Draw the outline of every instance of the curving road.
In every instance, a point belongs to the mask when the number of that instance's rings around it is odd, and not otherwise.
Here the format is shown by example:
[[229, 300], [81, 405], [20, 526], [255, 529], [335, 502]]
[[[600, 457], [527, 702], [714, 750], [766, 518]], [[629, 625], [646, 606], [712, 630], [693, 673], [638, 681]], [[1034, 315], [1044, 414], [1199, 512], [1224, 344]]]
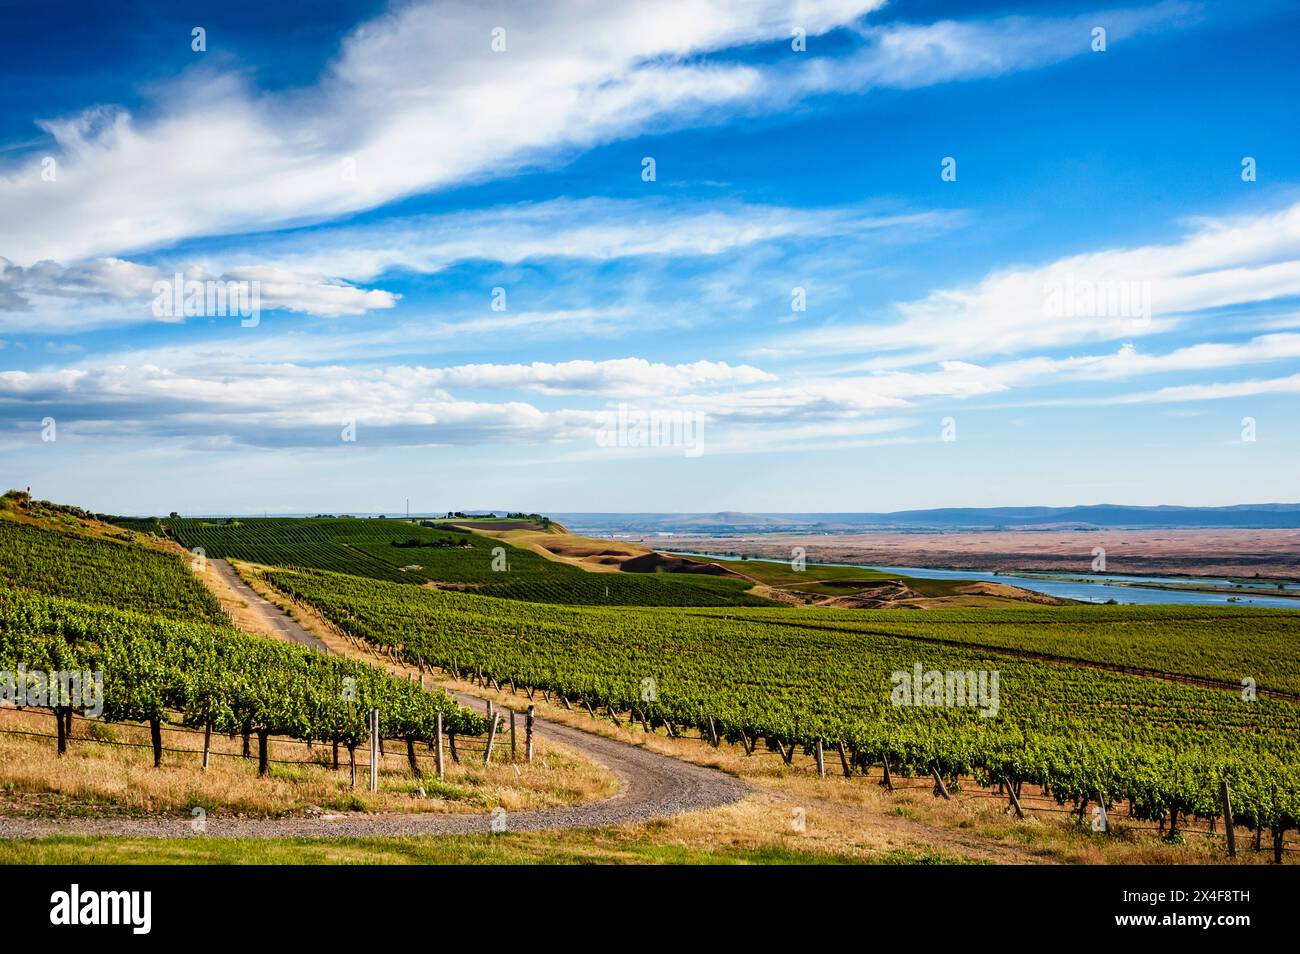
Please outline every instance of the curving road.
[[[281, 819], [207, 818], [205, 836], [232, 838], [315, 838], [462, 834], [493, 831], [493, 820], [507, 831], [551, 830], [605, 827], [644, 821], [738, 802], [751, 791], [745, 783], [721, 771], [691, 764], [614, 739], [537, 718], [534, 730], [543, 738], [561, 744], [606, 767], [619, 779], [620, 791], [613, 797], [579, 806], [521, 811], [494, 818], [491, 814], [407, 814], [403, 813], [337, 814]], [[165, 838], [193, 836], [189, 814], [174, 817], [77, 819], [0, 818], [0, 837], [29, 838], [63, 834]], [[271, 618], [275, 630], [295, 642], [324, 647], [320, 641], [289, 616], [251, 590], [224, 561], [215, 561], [225, 580], [260, 614]], [[485, 709], [484, 701], [457, 692], [461, 703]]]

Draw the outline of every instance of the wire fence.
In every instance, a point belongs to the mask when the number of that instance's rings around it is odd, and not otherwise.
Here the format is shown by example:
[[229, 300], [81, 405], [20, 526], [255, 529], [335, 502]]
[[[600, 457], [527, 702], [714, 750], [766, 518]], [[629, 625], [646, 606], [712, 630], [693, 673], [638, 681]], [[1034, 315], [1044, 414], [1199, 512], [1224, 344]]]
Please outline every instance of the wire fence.
[[[76, 728], [114, 727], [148, 735], [150, 728], [147, 724], [116, 721], [73, 715], [73, 730], [66, 737], [70, 748], [74, 743], [153, 750], [152, 742], [108, 738], [90, 731], [76, 732]], [[268, 747], [299, 746], [321, 754], [307, 758], [266, 758], [270, 764], [333, 767], [334, 743], [330, 740], [304, 740], [281, 736], [268, 736]], [[256, 732], [250, 736], [250, 753], [226, 751], [224, 747], [242, 738], [240, 734], [233, 735], [211, 733], [210, 756], [258, 761]], [[389, 738], [380, 740], [379, 753], [381, 761], [396, 760], [405, 765], [408, 759], [405, 738]], [[459, 755], [476, 754], [481, 759], [487, 748], [487, 737], [456, 735], [454, 745]], [[0, 734], [57, 741], [57, 733], [28, 729], [0, 728]], [[32, 718], [52, 718], [51, 714], [32, 709], [0, 706], [0, 714]], [[168, 734], [203, 738], [204, 729], [162, 724], [160, 731]], [[168, 754], [204, 756], [204, 749], [163, 745], [159, 751]], [[511, 762], [508, 736], [503, 746], [499, 738], [493, 750], [493, 762]], [[369, 760], [370, 746], [368, 741], [354, 747], [358, 767]], [[339, 768], [348, 766], [347, 746], [339, 742]], [[429, 754], [432, 750], [432, 743], [416, 742], [416, 754]]]

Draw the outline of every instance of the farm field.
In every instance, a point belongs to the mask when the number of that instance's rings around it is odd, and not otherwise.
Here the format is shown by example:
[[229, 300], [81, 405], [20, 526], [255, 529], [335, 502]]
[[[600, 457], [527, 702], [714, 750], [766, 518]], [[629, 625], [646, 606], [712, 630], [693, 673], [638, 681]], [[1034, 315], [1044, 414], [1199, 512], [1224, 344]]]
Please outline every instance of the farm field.
[[[1277, 833], [1294, 827], [1300, 792], [1300, 707], [1271, 699], [1244, 700], [1239, 694], [1043, 662], [980, 647], [924, 645], [888, 633], [830, 627], [816, 631], [770, 621], [789, 619], [776, 611], [736, 609], [726, 614], [650, 609], [634, 614], [591, 608], [523, 606], [472, 594], [438, 593], [363, 581], [342, 575], [274, 571], [267, 580], [355, 635], [408, 657], [549, 691], [644, 718], [717, 734], [752, 747], [760, 739], [782, 751], [843, 742], [853, 763], [865, 767], [889, 762], [895, 772], [950, 777], [965, 775], [1043, 785], [1062, 802], [1127, 801], [1139, 816], [1163, 821], [1177, 814], [1208, 817], [1216, 812], [1218, 780], [1229, 777], [1241, 795], [1242, 811]], [[893, 675], [919, 666], [927, 672], [998, 672], [1000, 711], [988, 719], [970, 707], [894, 705]], [[1177, 617], [1184, 639], [1205, 641], [1213, 632], [1214, 614]], [[1129, 612], [1130, 639], [1139, 640], [1148, 622]], [[1293, 633], [1295, 624], [1284, 618], [1277, 624]], [[949, 622], [960, 624], [962, 611], [954, 610]]]
[[486, 719], [456, 705], [442, 690], [427, 691], [364, 661], [322, 655], [304, 647], [245, 634], [233, 626], [210, 591], [178, 552], [66, 529], [44, 528], [30, 518], [41, 510], [18, 496], [6, 496], [0, 515], [0, 669], [10, 674], [10, 701], [16, 688], [12, 674], [29, 673], [21, 701], [48, 712], [49, 729], [63, 754], [75, 716], [90, 709], [85, 698], [54, 692], [44, 678], [48, 672], [102, 673], [102, 687], [92, 715], [109, 723], [135, 723], [147, 728], [155, 766], [163, 762], [163, 732], [174, 726], [203, 731], [205, 748], [214, 733], [254, 738], [259, 774], [270, 774], [269, 746], [275, 738], [336, 744], [351, 756], [367, 736], [366, 714], [372, 706], [381, 709], [384, 734], [413, 743], [431, 742], [439, 719], [447, 731], [478, 737], [488, 730]]
[[[366, 744], [361, 708], [380, 708], [383, 736], [425, 747], [439, 713], [449, 733], [482, 738], [488, 723], [438, 689], [427, 693], [409, 680], [438, 668], [450, 685], [545, 693], [579, 713], [608, 711], [612, 720], [736, 747], [742, 777], [753, 773], [744, 757], [763, 749], [792, 776], [762, 783], [789, 789], [817, 752], [854, 775], [888, 770], [896, 785], [934, 777], [952, 794], [1008, 785], [1029, 803], [1039, 797], [1079, 812], [1100, 804], [1133, 820], [1178, 829], [1216, 816], [1220, 782], [1230, 782], [1238, 823], [1260, 830], [1280, 853], [1300, 807], [1300, 705], [1267, 694], [1298, 690], [1300, 615], [1240, 608], [1033, 605], [915, 610], [853, 610], [776, 605], [749, 592], [754, 580], [725, 575], [590, 572], [478, 533], [358, 518], [162, 521], [167, 540], [145, 529], [116, 531], [10, 507], [0, 526], [0, 666], [105, 668], [105, 720], [140, 746], [135, 772], [146, 766], [157, 728], [235, 737], [212, 747], [237, 773], [220, 784], [229, 803], [255, 813], [316, 802], [396, 811], [469, 810], [503, 800], [516, 808], [565, 804], [603, 790], [600, 772], [557, 753], [557, 770], [522, 787], [491, 773], [486, 783], [428, 783], [431, 802], [421, 805], [399, 741], [379, 794], [352, 795], [338, 784], [325, 753], [335, 740], [349, 753]], [[243, 563], [243, 574], [367, 649], [359, 655], [334, 638], [335, 656], [235, 630], [182, 547]], [[970, 674], [970, 704], [931, 704], [920, 687], [898, 704], [897, 673]], [[240, 733], [250, 734], [259, 757], [295, 742], [324, 742], [320, 756], [296, 769], [263, 757], [264, 787], [237, 753]], [[112, 801], [114, 787], [35, 770], [21, 784]], [[783, 589], [809, 585], [782, 565], [738, 560], [723, 566]], [[1248, 701], [1238, 692], [1097, 668], [1115, 666], [1237, 685], [1248, 674], [1265, 696]], [[816, 584], [854, 586], [869, 579], [857, 568], [837, 567]], [[643, 839], [600, 852], [652, 861]], [[7, 747], [20, 764], [39, 764], [40, 742]], [[78, 718], [79, 731], [66, 733], [71, 751], [85, 751], [90, 724]], [[493, 548], [505, 546], [510, 570], [492, 571]], [[176, 809], [178, 795], [158, 791], [149, 804]], [[344, 681], [357, 684], [356, 704], [342, 704]], [[754, 842], [753, 861], [775, 847], [761, 837]], [[97, 774], [119, 777], [111, 758]], [[817, 856], [838, 860], [829, 842]]]
[[1300, 529], [1095, 529], [1082, 530], [1055, 529], [922, 532], [877, 531], [818, 534], [776, 532], [747, 535], [676, 535], [671, 543], [675, 549], [714, 552], [735, 552], [787, 561], [794, 547], [804, 548], [809, 562], [969, 569], [989, 572], [1018, 570], [1070, 575], [1090, 571], [1094, 546], [1106, 549], [1109, 572], [1140, 575], [1300, 580]]
[[1242, 679], [1250, 679], [1257, 688], [1300, 695], [1300, 613], [1284, 609], [1186, 606], [1074, 605], [1051, 607], [1026, 605], [1009, 608], [965, 609], [959, 612], [919, 614], [888, 610], [871, 614], [829, 609], [817, 612], [815, 616], [754, 612], [746, 617], [778, 625], [823, 628], [960, 644], [1107, 665], [1126, 666], [1160, 673], [1214, 680], [1242, 687]]
[[[206, 557], [235, 559], [265, 565], [327, 570], [394, 582], [462, 584], [505, 599], [549, 601], [584, 605], [652, 605], [673, 606], [770, 605], [770, 601], [746, 593], [752, 586], [744, 581], [666, 574], [609, 574], [597, 580], [578, 567], [492, 537], [451, 528], [476, 521], [426, 521], [436, 527], [396, 520], [327, 517], [323, 518], [241, 518], [227, 522], [208, 520], [163, 520], [160, 526], [186, 550], [201, 549]], [[510, 525], [503, 520], [486, 524], [488, 531]]]

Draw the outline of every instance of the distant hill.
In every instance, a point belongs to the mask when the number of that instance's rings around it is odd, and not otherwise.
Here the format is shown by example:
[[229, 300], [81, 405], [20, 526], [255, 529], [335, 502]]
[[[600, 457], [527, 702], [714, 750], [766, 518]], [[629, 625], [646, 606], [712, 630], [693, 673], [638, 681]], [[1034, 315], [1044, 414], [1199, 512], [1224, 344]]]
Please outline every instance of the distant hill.
[[1060, 507], [948, 508], [877, 513], [748, 513], [729, 511], [707, 514], [621, 513], [556, 513], [553, 517], [578, 533], [674, 533], [787, 532], [840, 533], [868, 530], [946, 530], [1156, 528], [1185, 528], [1300, 529], [1300, 503], [1267, 503], [1219, 507], [1133, 506], [1106, 504]]

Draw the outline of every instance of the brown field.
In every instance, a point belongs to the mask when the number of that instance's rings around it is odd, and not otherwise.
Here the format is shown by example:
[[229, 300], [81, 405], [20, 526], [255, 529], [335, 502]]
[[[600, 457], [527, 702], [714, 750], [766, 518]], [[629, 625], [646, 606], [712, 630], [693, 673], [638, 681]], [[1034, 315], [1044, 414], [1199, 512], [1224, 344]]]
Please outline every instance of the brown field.
[[1093, 547], [1105, 547], [1108, 573], [1300, 579], [1300, 530], [1109, 530], [1087, 531], [1002, 531], [935, 533], [871, 532], [832, 535], [790, 534], [761, 534], [725, 537], [674, 535], [669, 548], [675, 551], [729, 552], [788, 559], [793, 547], [804, 547], [810, 562], [1067, 573], [1090, 573]]

